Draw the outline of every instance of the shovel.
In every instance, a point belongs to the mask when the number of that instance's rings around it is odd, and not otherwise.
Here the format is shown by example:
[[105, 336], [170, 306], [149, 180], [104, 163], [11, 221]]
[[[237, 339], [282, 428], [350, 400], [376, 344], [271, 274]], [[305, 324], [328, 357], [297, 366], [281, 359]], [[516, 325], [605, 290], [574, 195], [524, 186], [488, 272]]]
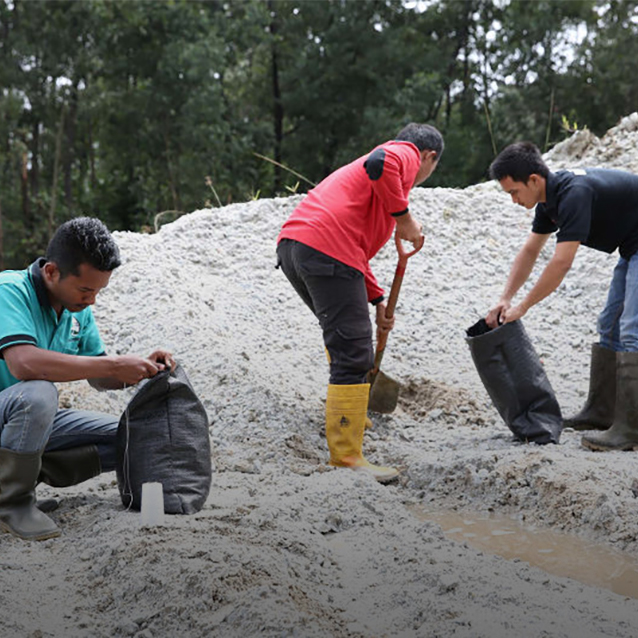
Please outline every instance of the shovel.
[[[368, 374], [368, 381], [371, 387], [368, 409], [380, 413], [390, 413], [394, 411], [397, 404], [400, 388], [400, 384], [382, 372], [380, 367], [389, 333], [377, 330], [377, 342], [374, 362], [372, 370]], [[395, 231], [395, 241], [399, 257], [385, 313], [386, 318], [393, 317], [408, 259], [419, 251], [423, 246], [425, 239], [422, 235], [420, 245], [410, 252], [406, 251], [397, 233]]]

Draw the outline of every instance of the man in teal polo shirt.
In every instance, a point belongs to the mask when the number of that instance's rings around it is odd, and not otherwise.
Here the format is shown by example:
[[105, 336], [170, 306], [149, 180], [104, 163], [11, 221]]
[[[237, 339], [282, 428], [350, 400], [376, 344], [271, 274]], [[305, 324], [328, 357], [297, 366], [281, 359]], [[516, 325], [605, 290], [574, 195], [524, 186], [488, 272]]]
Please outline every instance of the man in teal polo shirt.
[[58, 229], [48, 246], [46, 257], [38, 259], [26, 270], [0, 272], [0, 528], [24, 539], [41, 540], [60, 535], [59, 527], [36, 506], [35, 487], [40, 480], [56, 487], [72, 485], [115, 468], [115, 442], [118, 418], [95, 412], [59, 409], [56, 383], [86, 379], [96, 390], [116, 389], [135, 384], [174, 364], [171, 353], [159, 349], [147, 357], [106, 355], [91, 309], [97, 295], [108, 283], [113, 270], [120, 265], [119, 251], [107, 228], [99, 220], [85, 217], [71, 220]]

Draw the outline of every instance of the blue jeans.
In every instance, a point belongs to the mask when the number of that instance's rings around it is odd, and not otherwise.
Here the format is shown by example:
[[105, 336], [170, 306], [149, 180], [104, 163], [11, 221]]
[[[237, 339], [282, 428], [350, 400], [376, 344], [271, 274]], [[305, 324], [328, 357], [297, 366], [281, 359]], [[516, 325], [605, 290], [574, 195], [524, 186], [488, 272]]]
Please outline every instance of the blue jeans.
[[112, 416], [96, 412], [64, 409], [58, 410], [58, 393], [54, 384], [46, 381], [23, 381], [0, 392], [0, 447], [22, 453], [58, 450], [91, 444], [95, 444], [99, 452], [102, 471], [110, 471], [114, 469], [116, 456], [115, 449], [118, 419]]
[[638, 352], [638, 252], [628, 260], [621, 257], [615, 267], [608, 294], [606, 305], [598, 318], [598, 330], [600, 337], [600, 345], [608, 349], [616, 351]]

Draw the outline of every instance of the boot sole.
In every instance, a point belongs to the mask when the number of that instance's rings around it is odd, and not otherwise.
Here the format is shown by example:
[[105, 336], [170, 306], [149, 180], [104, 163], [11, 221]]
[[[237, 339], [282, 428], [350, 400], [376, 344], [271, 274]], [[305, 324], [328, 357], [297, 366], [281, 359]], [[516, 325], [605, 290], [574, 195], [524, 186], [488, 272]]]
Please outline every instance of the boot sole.
[[400, 471], [397, 470], [395, 474], [387, 475], [389, 476], [377, 475], [371, 468], [364, 466], [355, 466], [351, 465], [339, 464], [332, 462], [329, 464], [333, 467], [344, 469], [348, 469], [355, 472], [365, 472], [371, 475], [378, 482], [382, 484], [386, 484], [394, 481], [398, 479], [400, 475]]
[[30, 541], [42, 541], [61, 536], [61, 530], [56, 530], [43, 534], [35, 536], [25, 536], [18, 533], [7, 525], [0, 521], [0, 530], [10, 534], [11, 535], [22, 540]]
[[575, 431], [589, 431], [593, 430], [600, 431], [605, 431], [610, 428], [612, 424], [606, 425], [600, 425], [588, 423], [571, 424], [563, 423], [563, 429], [569, 428]]
[[351, 469], [356, 472], [365, 472], [371, 475], [378, 482], [382, 484], [386, 484], [394, 481], [398, 479], [401, 473], [398, 471], [394, 474], [388, 475], [386, 476], [382, 475], [378, 475], [372, 470], [368, 468], [364, 467], [351, 467]]
[[638, 442], [616, 447], [612, 446], [607, 446], [603, 444], [595, 443], [585, 440], [581, 441], [581, 443], [583, 446], [593, 451], [599, 451], [603, 452], [610, 451], [633, 451], [638, 450]]
[[377, 482], [381, 484], [388, 484], [398, 480], [398, 479], [400, 475], [398, 472], [396, 475], [388, 477], [380, 477], [376, 476], [374, 477]]

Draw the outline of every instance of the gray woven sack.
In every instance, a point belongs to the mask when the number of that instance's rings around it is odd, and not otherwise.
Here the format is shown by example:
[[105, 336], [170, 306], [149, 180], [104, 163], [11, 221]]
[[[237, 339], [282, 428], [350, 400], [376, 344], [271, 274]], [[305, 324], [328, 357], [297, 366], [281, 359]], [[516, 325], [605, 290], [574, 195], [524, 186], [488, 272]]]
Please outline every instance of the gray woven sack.
[[179, 365], [174, 370], [161, 372], [144, 383], [133, 397], [119, 420], [117, 436], [117, 463], [116, 470], [118, 486], [123, 504], [137, 510], [141, 507], [142, 484], [148, 482], [160, 482], [163, 487], [165, 513], [171, 514], [192, 514], [200, 511], [210, 491], [211, 479], [211, 455], [208, 418], [205, 409], [195, 393], [184, 371]]

